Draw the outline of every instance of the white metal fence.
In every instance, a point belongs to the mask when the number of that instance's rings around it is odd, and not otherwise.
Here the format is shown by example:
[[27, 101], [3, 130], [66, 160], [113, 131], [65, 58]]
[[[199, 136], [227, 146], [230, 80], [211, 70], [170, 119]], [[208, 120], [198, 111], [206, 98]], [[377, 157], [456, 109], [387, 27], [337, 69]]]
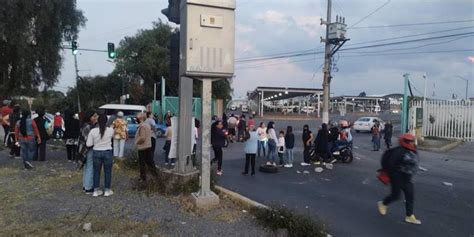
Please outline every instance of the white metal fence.
[[[474, 103], [471, 101], [464, 101], [428, 100], [423, 107], [423, 101], [413, 101], [411, 104], [412, 111], [415, 112], [416, 108], [423, 108], [422, 125], [422, 134], [426, 137], [437, 137], [451, 139], [457, 139], [467, 141], [474, 141]], [[412, 118], [416, 120], [416, 114]]]

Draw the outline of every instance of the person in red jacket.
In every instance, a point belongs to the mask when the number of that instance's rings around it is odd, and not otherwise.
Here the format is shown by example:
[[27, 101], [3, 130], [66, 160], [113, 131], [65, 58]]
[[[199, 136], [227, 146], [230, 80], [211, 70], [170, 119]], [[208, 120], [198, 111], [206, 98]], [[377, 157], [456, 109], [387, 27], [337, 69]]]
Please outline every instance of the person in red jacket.
[[30, 115], [31, 115], [30, 111], [24, 110], [22, 113], [22, 118], [16, 123], [15, 130], [15, 137], [16, 141], [15, 145], [20, 146], [24, 165], [25, 169], [32, 169], [33, 165], [31, 164], [34, 154], [36, 150], [36, 143], [41, 144], [41, 139], [39, 131], [35, 121], [31, 119]]
[[53, 136], [56, 142], [57, 139], [61, 139], [63, 135], [64, 120], [63, 119], [61, 116], [60, 112], [57, 112], [54, 117], [53, 124], [54, 128], [53, 132]]
[[4, 141], [6, 141], [6, 138], [8, 134], [10, 131], [10, 125], [8, 122], [8, 115], [13, 112], [13, 109], [9, 106], [11, 105], [11, 101], [9, 100], [4, 100], [3, 103], [3, 107], [0, 108], [0, 123], [2, 126], [4, 130]]

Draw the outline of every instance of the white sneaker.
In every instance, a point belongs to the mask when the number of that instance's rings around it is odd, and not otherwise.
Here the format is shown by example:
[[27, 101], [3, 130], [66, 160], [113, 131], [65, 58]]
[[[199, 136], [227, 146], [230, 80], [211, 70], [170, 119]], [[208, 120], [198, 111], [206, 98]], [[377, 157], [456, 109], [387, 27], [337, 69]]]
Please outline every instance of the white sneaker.
[[266, 164], [267, 166], [271, 166], [273, 164], [271, 162], [267, 161]]
[[308, 163], [303, 162], [302, 161], [301, 166], [310, 166], [310, 164]]
[[292, 166], [288, 164], [284, 165], [285, 168], [291, 168]]
[[99, 190], [96, 190], [94, 191], [92, 196], [95, 197], [96, 197], [100, 196], [104, 194], [103, 191], [98, 189]]
[[274, 162], [271, 164], [275, 167], [277, 167], [277, 164]]
[[104, 195], [106, 197], [110, 196], [114, 194], [112, 190], [110, 189], [106, 189]]

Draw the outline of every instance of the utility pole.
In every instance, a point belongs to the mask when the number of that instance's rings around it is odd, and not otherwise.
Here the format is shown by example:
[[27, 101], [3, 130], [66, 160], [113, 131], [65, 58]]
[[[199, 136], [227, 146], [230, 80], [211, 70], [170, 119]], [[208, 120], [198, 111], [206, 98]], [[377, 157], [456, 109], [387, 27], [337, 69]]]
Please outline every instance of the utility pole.
[[329, 121], [329, 110], [330, 90], [330, 69], [331, 57], [330, 53], [331, 49], [331, 45], [329, 39], [329, 25], [331, 22], [331, 16], [332, 0], [328, 0], [327, 13], [326, 28], [325, 51], [324, 76], [323, 83], [323, 113], [322, 122], [327, 124]]
[[78, 110], [79, 114], [81, 112], [80, 95], [78, 86], [79, 78], [79, 73], [77, 61], [77, 56], [78, 55], [74, 54], [75, 73], [76, 79], [76, 86], [77, 100]]

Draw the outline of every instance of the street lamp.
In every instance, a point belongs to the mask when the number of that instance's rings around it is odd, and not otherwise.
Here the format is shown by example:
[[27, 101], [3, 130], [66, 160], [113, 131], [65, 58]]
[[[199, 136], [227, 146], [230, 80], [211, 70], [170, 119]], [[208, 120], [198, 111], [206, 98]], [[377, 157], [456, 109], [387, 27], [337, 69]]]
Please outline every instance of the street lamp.
[[457, 75], [455, 77], [459, 78], [465, 81], [466, 81], [466, 86], [465, 99], [468, 100], [468, 92], [469, 84], [469, 80], [461, 76]]

